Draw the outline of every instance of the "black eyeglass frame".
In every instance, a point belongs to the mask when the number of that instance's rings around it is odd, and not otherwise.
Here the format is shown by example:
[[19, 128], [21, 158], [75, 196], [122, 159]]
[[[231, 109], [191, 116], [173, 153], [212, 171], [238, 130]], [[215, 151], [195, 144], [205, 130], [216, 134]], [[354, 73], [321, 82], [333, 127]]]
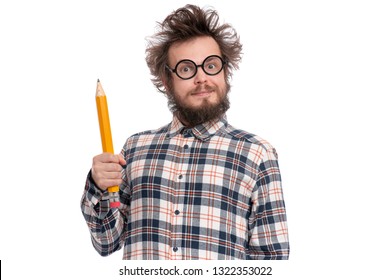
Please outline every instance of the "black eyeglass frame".
[[[199, 67], [201, 67], [204, 72], [208, 75], [210, 76], [214, 76], [218, 74], [223, 70], [225, 65], [228, 62], [224, 60], [219, 56], [217, 55], [211, 55], [207, 57], [206, 57], [202, 63], [203, 64], [198, 65], [193, 61], [189, 59], [180, 60], [173, 69], [171, 68], [167, 65], [165, 65], [168, 70], [176, 74], [179, 78], [183, 80], [187, 80], [191, 79], [196, 76]], [[187, 78], [184, 78], [180, 76], [177, 72], [177, 69], [180, 63], [182, 63], [183, 62], [188, 62], [192, 63], [195, 67], [195, 71], [193, 75]], [[211, 58], [211, 57], [215, 57], [220, 59], [222, 63], [221, 68], [218, 72], [210, 74], [205, 70], [204, 65], [207, 60]]]

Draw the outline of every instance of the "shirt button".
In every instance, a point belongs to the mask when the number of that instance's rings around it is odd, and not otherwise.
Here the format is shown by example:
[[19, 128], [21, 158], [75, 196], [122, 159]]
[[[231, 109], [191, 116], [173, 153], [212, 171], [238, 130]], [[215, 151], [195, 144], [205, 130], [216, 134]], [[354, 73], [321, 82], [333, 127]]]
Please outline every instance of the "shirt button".
[[183, 148], [186, 149], [190, 148], [189, 147], [186, 143]]
[[179, 209], [178, 211], [177, 209], [174, 213], [176, 214], [174, 215], [179, 215], [180, 213]]
[[180, 174], [178, 177], [178, 179], [182, 179], [183, 177], [184, 176]]
[[175, 246], [173, 249], [174, 252], [177, 252], [178, 250], [177, 246], [176, 248]]

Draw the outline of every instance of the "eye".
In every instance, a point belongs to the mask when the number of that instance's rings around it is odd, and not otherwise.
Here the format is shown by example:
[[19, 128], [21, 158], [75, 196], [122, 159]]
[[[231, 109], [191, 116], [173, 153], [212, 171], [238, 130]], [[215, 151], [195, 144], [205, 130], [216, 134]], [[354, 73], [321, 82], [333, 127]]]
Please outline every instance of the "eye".
[[194, 65], [193, 65], [190, 63], [181, 63], [178, 68], [177, 70], [179, 73], [180, 74], [185, 74], [192, 73], [194, 70]]
[[206, 68], [210, 70], [212, 70], [218, 67], [217, 66], [215, 63], [210, 63], [206, 65]]
[[184, 68], [183, 66], [180, 70], [180, 72], [186, 73], [184, 72], [190, 72], [191, 71], [190, 67], [186, 66]]

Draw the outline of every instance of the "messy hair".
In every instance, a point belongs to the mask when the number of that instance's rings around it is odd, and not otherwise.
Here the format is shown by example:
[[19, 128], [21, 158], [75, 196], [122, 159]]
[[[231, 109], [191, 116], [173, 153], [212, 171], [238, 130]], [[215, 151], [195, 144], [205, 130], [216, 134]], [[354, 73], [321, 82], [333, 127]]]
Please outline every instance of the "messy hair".
[[152, 82], [158, 90], [166, 94], [167, 89], [164, 86], [163, 80], [169, 85], [171, 84], [171, 72], [166, 69], [168, 62], [168, 51], [172, 44], [203, 36], [209, 36], [213, 38], [219, 46], [223, 60], [227, 62], [224, 71], [228, 88], [230, 88], [229, 82], [233, 69], [238, 69], [238, 65], [241, 60], [241, 55], [242, 45], [235, 29], [229, 24], [219, 24], [219, 15], [215, 10], [209, 9], [202, 9], [197, 6], [187, 4], [184, 8], [180, 8], [168, 15], [162, 23], [158, 23], [158, 32], [148, 39], [148, 45], [146, 51], [146, 61], [152, 76]]

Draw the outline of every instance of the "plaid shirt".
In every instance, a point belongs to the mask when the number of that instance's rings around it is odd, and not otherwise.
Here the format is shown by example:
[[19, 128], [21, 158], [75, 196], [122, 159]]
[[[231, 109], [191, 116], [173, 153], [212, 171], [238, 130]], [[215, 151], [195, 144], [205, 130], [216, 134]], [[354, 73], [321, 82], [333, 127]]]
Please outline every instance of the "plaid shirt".
[[276, 151], [269, 143], [255, 135], [234, 128], [228, 124], [225, 118], [189, 129], [184, 127], [175, 116], [171, 123], [157, 130], [140, 133], [129, 138], [122, 151], [127, 164], [123, 172], [123, 182], [120, 188], [121, 208], [113, 210], [109, 208], [108, 194], [97, 188], [89, 174], [81, 203], [83, 214], [91, 233], [93, 246], [104, 257], [124, 247], [122, 259], [289, 259], [289, 246], [286, 216]]

